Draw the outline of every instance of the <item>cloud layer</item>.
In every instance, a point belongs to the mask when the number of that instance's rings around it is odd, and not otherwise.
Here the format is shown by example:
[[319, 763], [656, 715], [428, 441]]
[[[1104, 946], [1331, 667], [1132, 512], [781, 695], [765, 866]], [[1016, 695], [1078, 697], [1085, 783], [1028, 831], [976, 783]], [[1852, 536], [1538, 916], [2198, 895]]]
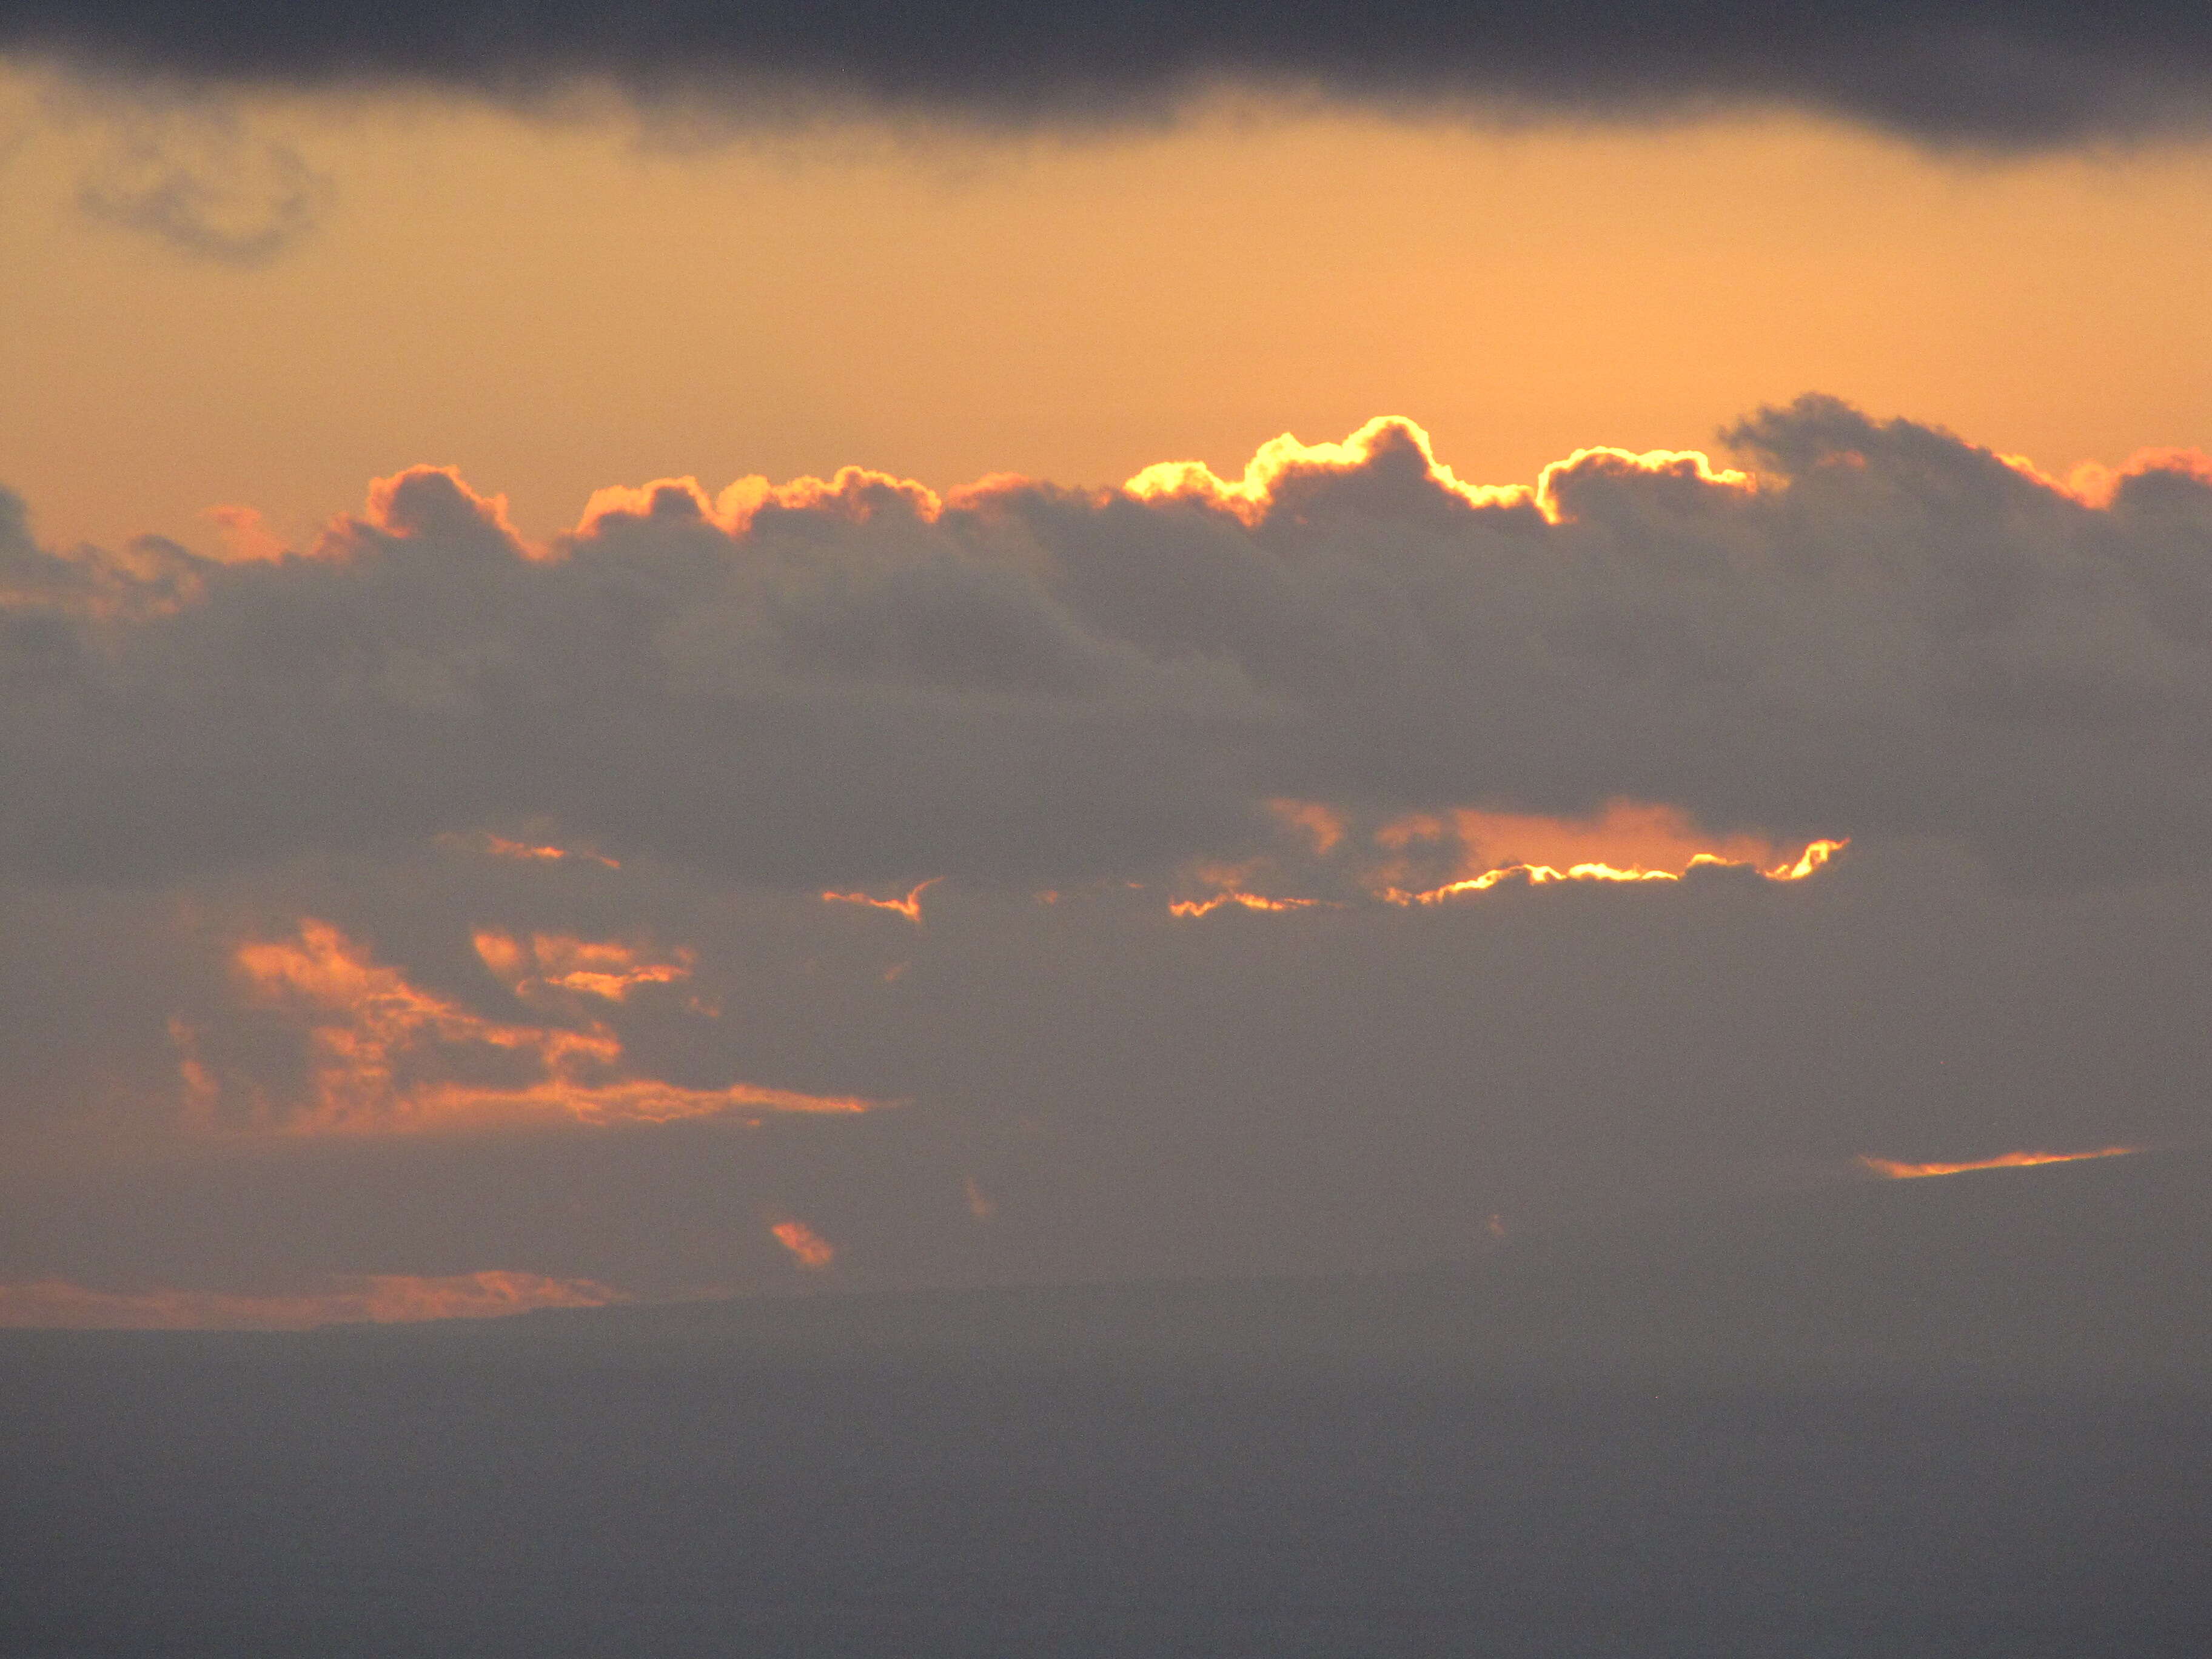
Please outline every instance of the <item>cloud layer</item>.
[[1841, 116], [1935, 142], [2003, 147], [2057, 143], [2203, 125], [2212, 87], [2212, 28], [2199, 9], [2148, 0], [2088, 11], [2049, 1], [1954, 0], [1940, 7], [1890, 0], [1778, 11], [1739, 0], [1689, 9], [1644, 0], [1542, 8], [1405, 1], [1352, 9], [1304, 3], [1158, 7], [1133, 0], [1078, 8], [1009, 3], [985, 9], [872, 0], [844, 7], [684, 0], [641, 9], [563, 0], [520, 9], [481, 0], [307, 10], [267, 1], [181, 9], [137, 0], [8, 0], [0, 6], [0, 49], [114, 72], [323, 87], [401, 82], [532, 97], [580, 82], [610, 82], [645, 100], [690, 100], [749, 118], [792, 118], [830, 103], [998, 121], [1095, 121], [1159, 112], [1212, 86], [1237, 83], [1378, 105], [1443, 106], [1506, 116], [1654, 118], [1733, 106], [1790, 106]]
[[688, 480], [599, 494], [580, 530], [536, 546], [456, 476], [426, 467], [384, 482], [308, 554], [221, 562], [153, 540], [114, 551], [40, 549], [18, 509], [0, 523], [0, 760], [13, 784], [0, 810], [0, 871], [70, 882], [161, 881], [336, 848], [401, 848], [443, 833], [577, 846], [605, 860], [647, 854], [731, 880], [894, 897], [931, 877], [1007, 888], [1146, 876], [1309, 841], [1282, 804], [1305, 803], [1374, 836], [1407, 815], [1484, 811], [1594, 821], [1609, 801], [1658, 802], [1712, 837], [1750, 833], [1786, 860], [1814, 836], [1942, 838], [2020, 878], [2086, 884], [2203, 868], [2211, 853], [2212, 468], [2179, 453], [2063, 486], [1942, 432], [1811, 398], [1754, 416], [1728, 434], [1750, 471], [1717, 469], [1701, 455], [1582, 451], [1527, 488], [1472, 488], [1452, 477], [1410, 422], [1378, 420], [1343, 446], [1272, 445], [1243, 481], [1168, 466], [1102, 493], [1000, 478], [947, 496], [860, 470], [780, 487], [748, 480], [712, 499]]
[[1394, 1267], [1465, 1254], [1554, 1218], [1682, 1196], [2202, 1140], [2212, 874], [2212, 468], [2178, 452], [2059, 483], [1948, 434], [1812, 398], [1741, 423], [1732, 467], [1692, 452], [1581, 451], [1523, 486], [1466, 483], [1396, 419], [1329, 445], [1269, 444], [1239, 478], [1169, 464], [1106, 491], [998, 478], [943, 495], [884, 475], [602, 489], [576, 530], [537, 542], [450, 471], [410, 469], [299, 550], [231, 514], [225, 559], [149, 539], [116, 549], [41, 547], [10, 498], [0, 539], [0, 1320], [284, 1323], [757, 1287]]

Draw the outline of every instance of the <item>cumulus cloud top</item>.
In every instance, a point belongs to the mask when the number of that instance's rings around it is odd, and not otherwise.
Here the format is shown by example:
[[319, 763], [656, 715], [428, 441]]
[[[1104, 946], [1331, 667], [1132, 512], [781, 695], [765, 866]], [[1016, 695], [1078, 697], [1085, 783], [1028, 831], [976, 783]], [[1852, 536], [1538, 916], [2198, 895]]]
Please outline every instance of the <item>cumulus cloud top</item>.
[[896, 895], [930, 878], [1032, 888], [1248, 857], [1282, 840], [1285, 800], [1374, 828], [1408, 814], [1479, 811], [1589, 820], [1616, 799], [1666, 805], [1717, 836], [1756, 831], [1767, 848], [1838, 835], [1943, 837], [2014, 873], [2066, 882], [2203, 866], [2212, 813], [2199, 787], [2212, 743], [2212, 467], [2181, 452], [2064, 484], [1942, 431], [1815, 398], [1759, 413], [1727, 434], [1744, 471], [1689, 453], [1580, 452], [1527, 489], [1471, 488], [1439, 465], [1410, 422], [1379, 421], [1340, 447], [1276, 443], [1234, 484], [1191, 465], [1149, 469], [1124, 490], [1079, 491], [1005, 477], [946, 495], [869, 473], [708, 493], [689, 479], [598, 495], [581, 528], [537, 546], [452, 471], [421, 467], [386, 481], [305, 554], [223, 563], [157, 540], [112, 551], [40, 549], [19, 508], [0, 518], [0, 757], [15, 784], [0, 809], [0, 867], [65, 880], [137, 881], [447, 834], [584, 848], [615, 865], [636, 854], [789, 890]]
[[566, 0], [519, 9], [483, 0], [310, 9], [266, 0], [190, 9], [129, 0], [8, 0], [0, 6], [0, 50], [162, 76], [318, 85], [405, 82], [532, 97], [580, 82], [610, 82], [648, 101], [688, 97], [754, 118], [796, 118], [828, 101], [996, 121], [1094, 121], [1158, 113], [1215, 84], [1245, 84], [1384, 106], [1437, 106], [1510, 115], [1654, 118], [1734, 106], [1786, 106], [1844, 117], [1936, 143], [2010, 147], [2065, 143], [2202, 125], [2212, 83], [2212, 28], [2199, 9], [2152, 0], [2087, 10], [2048, 1], [1952, 0], [1936, 6], [1893, 0], [1780, 10], [1734, 0], [1691, 7], [1631, 0], [1549, 7], [1404, 0], [1350, 9], [1291, 0], [1161, 8], [1141, 0], [1110, 0], [1076, 9], [1007, 3], [986, 8], [867, 1], [832, 9], [783, 0], [677, 0], [641, 9]]

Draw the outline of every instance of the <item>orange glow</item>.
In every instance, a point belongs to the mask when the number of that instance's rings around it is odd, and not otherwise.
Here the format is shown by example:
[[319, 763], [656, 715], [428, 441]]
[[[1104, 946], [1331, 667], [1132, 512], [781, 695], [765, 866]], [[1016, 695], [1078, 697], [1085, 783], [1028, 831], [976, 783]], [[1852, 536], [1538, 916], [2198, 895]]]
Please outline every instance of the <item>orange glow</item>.
[[886, 910], [900, 915], [918, 927], [922, 925], [921, 896], [927, 889], [941, 881], [943, 878], [933, 878], [915, 886], [902, 898], [880, 899], [862, 892], [823, 892], [820, 896], [824, 902], [844, 903]]
[[1306, 898], [1276, 898], [1241, 890], [1228, 890], [1203, 900], [1172, 901], [1169, 907], [1170, 915], [1188, 919], [1202, 917], [1230, 905], [1262, 913], [1279, 913], [1317, 908], [1322, 902]]
[[1201, 865], [1193, 872], [1194, 878], [1217, 890], [1205, 899], [1171, 901], [1168, 908], [1172, 916], [1188, 919], [1202, 917], [1229, 906], [1264, 913], [1280, 913], [1320, 907], [1321, 901], [1301, 897], [1277, 898], [1249, 890], [1244, 885], [1267, 860], [1261, 860], [1241, 865]]
[[[290, 1012], [307, 1027], [311, 1099], [289, 1115], [272, 1112], [262, 1091], [248, 1088], [254, 1127], [294, 1133], [385, 1133], [565, 1119], [585, 1123], [656, 1122], [737, 1112], [854, 1115], [898, 1103], [856, 1097], [818, 1095], [740, 1082], [720, 1088], [696, 1088], [623, 1073], [623, 1045], [610, 1027], [594, 1019], [579, 1028], [499, 1024], [410, 983], [398, 969], [380, 964], [329, 923], [304, 920], [296, 940], [247, 942], [234, 953], [236, 973], [259, 1002]], [[521, 947], [503, 934], [480, 935], [478, 949], [494, 971], [520, 968]], [[204, 1115], [212, 1074], [189, 1048], [181, 1065], [188, 1099]], [[630, 980], [580, 967], [590, 995], [624, 995], [631, 984], [659, 979], [657, 970]], [[597, 948], [554, 938], [554, 959], [562, 947]]]
[[1346, 830], [1342, 817], [1322, 803], [1277, 798], [1265, 803], [1270, 811], [1285, 827], [1298, 830], [1307, 838], [1316, 856], [1324, 857], [1332, 853], [1343, 839]]
[[963, 1177], [963, 1194], [967, 1207], [972, 1218], [979, 1222], [988, 1222], [995, 1216], [997, 1206], [995, 1201], [984, 1194], [973, 1176]]
[[[1517, 880], [1538, 886], [1563, 882], [1605, 882], [1616, 883], [1679, 882], [1686, 872], [1636, 867], [1621, 868], [1599, 862], [1583, 862], [1563, 869], [1546, 865], [1518, 864], [1491, 869], [1475, 877], [1419, 892], [1388, 888], [1377, 896], [1397, 905], [1436, 904], [1457, 896], [1486, 891], [1504, 883]], [[1705, 854], [1690, 860], [1688, 866], [1753, 867], [1765, 879], [1778, 882], [1802, 880], [1823, 866], [1848, 843], [1848, 839], [1812, 842], [1796, 861], [1763, 869], [1736, 860]]]
[[537, 845], [513, 841], [494, 835], [486, 835], [484, 849], [494, 856], [515, 860], [556, 861], [574, 857], [592, 860], [610, 869], [621, 869], [618, 860], [595, 852], [568, 848], [552, 845]]
[[833, 1264], [836, 1255], [836, 1247], [804, 1223], [794, 1219], [775, 1223], [769, 1230], [774, 1237], [793, 1257], [796, 1265], [803, 1270], [817, 1271], [826, 1269]]
[[1524, 485], [1485, 486], [1463, 483], [1449, 466], [1436, 459], [1429, 434], [1420, 425], [1403, 416], [1384, 416], [1372, 418], [1342, 442], [1306, 445], [1287, 432], [1261, 445], [1237, 481], [1223, 480], [1201, 461], [1170, 461], [1147, 465], [1122, 484], [1123, 494], [1140, 501], [1182, 500], [1226, 511], [1249, 526], [1263, 521], [1285, 485], [1316, 474], [1348, 472], [1370, 465], [1380, 453], [1396, 448], [1416, 458], [1427, 481], [1473, 508], [1536, 505], [1537, 495]]
[[1541, 469], [1536, 485], [1475, 485], [1464, 482], [1435, 456], [1430, 435], [1419, 423], [1401, 416], [1372, 418], [1341, 443], [1307, 445], [1286, 433], [1261, 446], [1239, 480], [1223, 480], [1201, 461], [1163, 462], [1146, 467], [1124, 483], [1123, 493], [1139, 501], [1182, 500], [1229, 512], [1249, 526], [1262, 522], [1290, 485], [1318, 474], [1348, 472], [1376, 465], [1379, 458], [1395, 449], [1415, 460], [1428, 483], [1472, 508], [1531, 507], [1553, 524], [1570, 517], [1560, 500], [1560, 485], [1579, 474], [1671, 474], [1699, 484], [1751, 492], [1757, 485], [1749, 474], [1714, 465], [1704, 453], [1693, 450], [1657, 450], [1638, 453], [1607, 447], [1583, 447]]
[[204, 516], [217, 526], [226, 562], [277, 562], [287, 556], [289, 550], [283, 539], [267, 526], [258, 511], [248, 505], [218, 505], [209, 509]]
[[328, 1290], [311, 1293], [261, 1296], [163, 1289], [133, 1292], [106, 1291], [55, 1279], [0, 1285], [0, 1327], [24, 1328], [305, 1328], [332, 1323], [390, 1323], [505, 1316], [544, 1308], [602, 1306], [625, 1299], [622, 1293], [592, 1279], [556, 1279], [527, 1273], [494, 1270], [451, 1276], [375, 1275], [338, 1279]]
[[1704, 833], [1680, 809], [1616, 799], [1607, 802], [1595, 819], [1578, 820], [1464, 809], [1451, 813], [1451, 826], [1462, 848], [1462, 878], [1516, 865], [1548, 866], [1562, 869], [1582, 864], [1605, 865], [1623, 871], [1683, 871], [1696, 859], [1768, 867], [1782, 859], [1778, 848], [1764, 837], [1743, 835], [1717, 838]]
[[[1280, 800], [1267, 803], [1279, 823], [1307, 840], [1315, 858], [1334, 855], [1339, 874], [1366, 897], [1401, 907], [1434, 904], [1510, 884], [1677, 882], [1700, 868], [1743, 869], [1775, 882], [1801, 881], [1823, 868], [1849, 843], [1844, 837], [1784, 845], [1757, 833], [1715, 836], [1699, 829], [1681, 809], [1616, 799], [1590, 818], [1574, 819], [1467, 809], [1407, 814], [1355, 836], [1342, 813], [1323, 804]], [[1263, 855], [1235, 864], [1199, 864], [1185, 878], [1210, 890], [1204, 896], [1174, 899], [1168, 909], [1176, 918], [1197, 919], [1229, 907], [1272, 914], [1337, 906], [1341, 901], [1261, 890], [1280, 883], [1274, 856]], [[1360, 860], [1354, 844], [1363, 840], [1385, 856], [1378, 862]]]
[[1797, 860], [1786, 868], [1773, 868], [1762, 871], [1762, 874], [1772, 880], [1802, 880], [1822, 868], [1838, 854], [1849, 846], [1849, 837], [1833, 840], [1821, 839], [1809, 842]]
[[1440, 841], [1447, 832], [1444, 819], [1428, 814], [1412, 814], [1389, 823], [1375, 831], [1372, 838], [1376, 845], [1389, 851], [1401, 852], [1415, 844]]
[[2093, 461], [2076, 465], [2062, 481], [2047, 474], [2026, 455], [1999, 454], [1998, 460], [2044, 488], [2072, 499], [2083, 507], [2097, 510], [2108, 509], [2120, 487], [2130, 478], [2154, 472], [2174, 473], [2202, 483], [2212, 483], [2212, 455], [2194, 447], [2154, 447], [2137, 451], [2117, 468]]
[[[842, 466], [829, 479], [806, 474], [781, 483], [750, 475], [713, 495], [690, 475], [593, 490], [574, 529], [546, 546], [531, 543], [513, 526], [504, 495], [479, 495], [453, 468], [418, 465], [372, 482], [363, 519], [339, 519], [311, 555], [331, 557], [349, 552], [357, 524], [400, 536], [420, 533], [449, 502], [471, 514], [533, 560], [563, 556], [568, 542], [598, 534], [619, 519], [691, 519], [732, 536], [745, 535], [763, 510], [827, 513], [859, 524], [892, 510], [926, 523], [937, 521], [947, 508], [975, 508], [999, 494], [1035, 486], [1021, 474], [996, 472], [941, 493], [915, 479], [855, 465]], [[1573, 516], [1562, 497], [1579, 477], [1667, 474], [1699, 486], [1749, 494], [1759, 487], [1752, 474], [1715, 464], [1703, 450], [1585, 446], [1540, 467], [1534, 486], [1469, 484], [1435, 457], [1429, 432], [1406, 416], [1374, 416], [1340, 443], [1305, 444], [1287, 432], [1261, 445], [1238, 478], [1224, 481], [1200, 461], [1166, 461], [1145, 466], [1121, 486], [1121, 494], [1142, 501], [1189, 501], [1229, 513], [1248, 526], [1258, 525], [1298, 480], [1373, 466], [1395, 449], [1415, 459], [1423, 478], [1443, 493], [1473, 508], [1528, 507], [1555, 525]], [[2002, 453], [1996, 459], [2047, 489], [2094, 508], [2107, 507], [2120, 483], [2144, 472], [2166, 471], [2212, 480], [2212, 457], [2191, 447], [2139, 450], [2118, 467], [2085, 462], [2062, 480], [2045, 473], [2026, 456]], [[231, 560], [276, 560], [291, 552], [249, 507], [223, 506], [210, 510]], [[1828, 464], [1863, 465], [1863, 458], [1843, 453]], [[443, 497], [427, 511], [418, 497]]]
[[415, 465], [388, 477], [371, 479], [363, 517], [341, 516], [329, 526], [313, 550], [317, 557], [344, 557], [358, 545], [361, 529], [367, 527], [390, 536], [406, 538], [451, 529], [457, 515], [493, 532], [519, 556], [538, 561], [557, 556], [557, 550], [529, 542], [511, 522], [506, 495], [480, 495], [465, 480], [456, 467]]
[[1869, 1170], [1891, 1179], [1911, 1179], [1945, 1176], [1987, 1170], [2024, 1167], [2130, 1155], [2145, 1150], [2138, 1147], [2114, 1146], [2081, 1152], [2018, 1151], [1981, 1160], [1952, 1163], [1910, 1163], [1861, 1156], [1856, 1161]]
[[1372, 837], [1378, 848], [1401, 854], [1418, 843], [1458, 842], [1461, 874], [1451, 881], [1425, 890], [1402, 886], [1403, 860], [1379, 872], [1377, 896], [1396, 904], [1431, 904], [1517, 880], [1536, 886], [1560, 882], [1673, 882], [1698, 867], [1747, 867], [1775, 882], [1802, 880], [1820, 869], [1849, 843], [1846, 838], [1814, 840], [1792, 856], [1765, 836], [1744, 834], [1717, 838], [1698, 829], [1685, 812], [1671, 806], [1615, 799], [1594, 818], [1579, 820], [1462, 809], [1444, 817], [1418, 813], [1382, 826]]
[[1747, 494], [1756, 489], [1756, 482], [1750, 475], [1733, 469], [1715, 467], [1702, 451], [1659, 449], [1638, 453], [1601, 446], [1577, 449], [1565, 459], [1548, 464], [1540, 470], [1534, 498], [1540, 509], [1549, 521], [1560, 524], [1571, 517], [1560, 501], [1559, 488], [1563, 481], [1570, 481], [1577, 474], [1668, 474], [1699, 485], [1723, 488]]
[[586, 941], [569, 935], [533, 934], [530, 953], [538, 972], [531, 974], [521, 946], [511, 937], [493, 930], [479, 930], [471, 938], [483, 963], [526, 1001], [549, 992], [570, 992], [622, 1002], [637, 985], [675, 983], [690, 976], [696, 953], [678, 948], [667, 961], [649, 960], [639, 948], [614, 941]]
[[208, 1131], [215, 1127], [215, 1113], [221, 1097], [221, 1085], [211, 1070], [203, 1062], [199, 1055], [197, 1030], [182, 1019], [173, 1017], [167, 1023], [167, 1036], [179, 1056], [178, 1069], [184, 1096], [183, 1121], [188, 1128]]
[[1432, 889], [1410, 892], [1394, 888], [1384, 890], [1380, 896], [1387, 902], [1402, 906], [1437, 904], [1455, 897], [1486, 891], [1505, 882], [1519, 880], [1534, 887], [1560, 882], [1603, 882], [1626, 883], [1680, 880], [1677, 872], [1619, 868], [1599, 862], [1584, 862], [1563, 869], [1544, 865], [1518, 864], [1489, 870], [1478, 876]]
[[[61, 544], [188, 532], [210, 500], [252, 500], [289, 532], [354, 495], [343, 456], [451, 459], [509, 492], [526, 529], [571, 523], [591, 484], [708, 469], [728, 453], [777, 478], [858, 458], [940, 485], [1008, 465], [1063, 481], [1117, 480], [1168, 454], [1212, 456], [1234, 477], [1260, 437], [1285, 427], [1338, 437], [1385, 405], [1428, 416], [1442, 452], [1471, 477], [1524, 480], [1577, 444], [1691, 442], [1763, 399], [1827, 386], [2063, 462], [2203, 432], [2202, 252], [2212, 232], [2203, 145], [2115, 146], [2112, 168], [2064, 153], [2016, 159], [1963, 191], [1954, 166], [1836, 124], [1765, 113], [1711, 125], [1491, 124], [1334, 113], [1310, 99], [1222, 102], [1129, 142], [1025, 146], [1014, 166], [951, 167], [930, 143], [831, 140], [795, 167], [780, 143], [691, 146], [680, 167], [636, 167], [619, 124], [517, 122], [473, 100], [289, 100], [285, 133], [346, 186], [344, 209], [234, 305], [166, 258], [122, 259], [52, 216], [77, 186], [78, 148], [33, 137], [9, 154], [9, 328], [0, 331], [0, 382], [46, 394], [0, 400], [6, 471]], [[1693, 196], [1650, 187], [1654, 166], [1728, 184]], [[580, 387], [624, 388], [603, 420], [575, 420]], [[1439, 214], [1439, 197], [1532, 206], [1498, 213]], [[146, 429], [174, 434], [149, 456], [138, 422], [113, 417], [135, 396]], [[2025, 283], [2008, 254], [2032, 246], [2044, 280]], [[1093, 272], [1071, 327], [1066, 276]], [[409, 249], [406, 281], [376, 255]], [[474, 364], [465, 398], [450, 368]]]

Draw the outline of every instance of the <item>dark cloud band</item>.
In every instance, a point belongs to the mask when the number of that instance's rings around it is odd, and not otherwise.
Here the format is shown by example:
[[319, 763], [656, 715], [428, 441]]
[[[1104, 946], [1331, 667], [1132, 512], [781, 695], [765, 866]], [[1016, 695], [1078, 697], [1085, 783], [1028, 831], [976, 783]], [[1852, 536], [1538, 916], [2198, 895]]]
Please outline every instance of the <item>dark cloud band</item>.
[[317, 86], [398, 82], [525, 97], [583, 80], [610, 82], [637, 97], [701, 99], [746, 119], [787, 116], [829, 97], [872, 107], [997, 122], [1099, 121], [1156, 113], [1218, 82], [1292, 89], [1364, 104], [1448, 106], [1478, 113], [1636, 118], [1772, 105], [1829, 113], [1936, 143], [2008, 149], [2129, 137], [2198, 126], [2212, 106], [2212, 16], [2198, 7], [2145, 0], [2091, 9], [2052, 0], [1960, 0], [1933, 6], [1906, 0], [1781, 8], [1749, 0], [1589, 0], [1544, 6], [1481, 0], [1388, 0], [1371, 5], [1114, 0], [1081, 8], [1006, 0], [975, 5], [906, 0], [673, 0], [616, 7], [596, 0], [400, 0], [373, 7], [304, 7], [275, 0], [188, 7], [154, 0], [0, 0], [0, 50], [112, 71]]

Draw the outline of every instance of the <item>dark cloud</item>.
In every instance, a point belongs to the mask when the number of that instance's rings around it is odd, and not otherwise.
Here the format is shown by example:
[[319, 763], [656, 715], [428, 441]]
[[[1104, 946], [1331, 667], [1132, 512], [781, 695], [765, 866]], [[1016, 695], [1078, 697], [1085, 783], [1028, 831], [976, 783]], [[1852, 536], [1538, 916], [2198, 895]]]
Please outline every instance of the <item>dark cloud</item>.
[[1628, 0], [1545, 6], [1411, 0], [1356, 8], [1310, 4], [967, 5], [678, 0], [629, 8], [572, 0], [519, 7], [483, 0], [313, 9], [266, 0], [189, 8], [144, 0], [7, 0], [0, 5], [0, 49], [106, 71], [225, 82], [347, 86], [400, 82], [532, 98], [586, 80], [612, 83], [645, 101], [698, 101], [750, 118], [786, 118], [834, 103], [999, 122], [1092, 121], [1156, 113], [1215, 83], [1240, 83], [1374, 105], [1441, 107], [1493, 116], [1655, 118], [1737, 106], [1787, 106], [1840, 116], [1936, 143], [2007, 148], [2118, 138], [2202, 125], [2212, 88], [2212, 28], [2201, 9], [2155, 0], [2089, 9], [2051, 0], [1958, 0], [1934, 6], [1903, 0], [1781, 9], [1736, 0], [1696, 5]]
[[139, 131], [122, 133], [80, 180], [76, 204], [94, 221], [149, 235], [185, 254], [228, 264], [255, 267], [276, 259], [316, 228], [332, 188], [290, 145], [225, 132], [179, 144], [174, 135]]
[[2212, 812], [2200, 782], [2212, 761], [2212, 482], [2186, 457], [2124, 475], [2097, 506], [1950, 435], [1817, 398], [1759, 414], [1729, 435], [1766, 475], [1758, 487], [1674, 460], [1588, 454], [1549, 473], [1544, 495], [1468, 491], [1433, 469], [1413, 429], [1383, 423], [1342, 457], [1280, 455], [1261, 494], [1077, 492], [1010, 483], [950, 499], [855, 472], [830, 485], [735, 489], [718, 507], [678, 486], [612, 499], [581, 532], [532, 550], [453, 476], [425, 469], [382, 487], [371, 513], [337, 523], [314, 556], [223, 565], [155, 540], [115, 553], [41, 551], [16, 514], [0, 525], [5, 611], [0, 867], [66, 880], [144, 880], [544, 820], [621, 857], [646, 853], [732, 878], [808, 889], [951, 876], [975, 884], [1042, 886], [1249, 855], [1279, 830], [1264, 804], [1279, 797], [1323, 801], [1365, 821], [1464, 806], [1585, 817], [1616, 797], [1669, 804], [1717, 833], [1941, 838], [2018, 877], [2086, 884], [2204, 868]]

